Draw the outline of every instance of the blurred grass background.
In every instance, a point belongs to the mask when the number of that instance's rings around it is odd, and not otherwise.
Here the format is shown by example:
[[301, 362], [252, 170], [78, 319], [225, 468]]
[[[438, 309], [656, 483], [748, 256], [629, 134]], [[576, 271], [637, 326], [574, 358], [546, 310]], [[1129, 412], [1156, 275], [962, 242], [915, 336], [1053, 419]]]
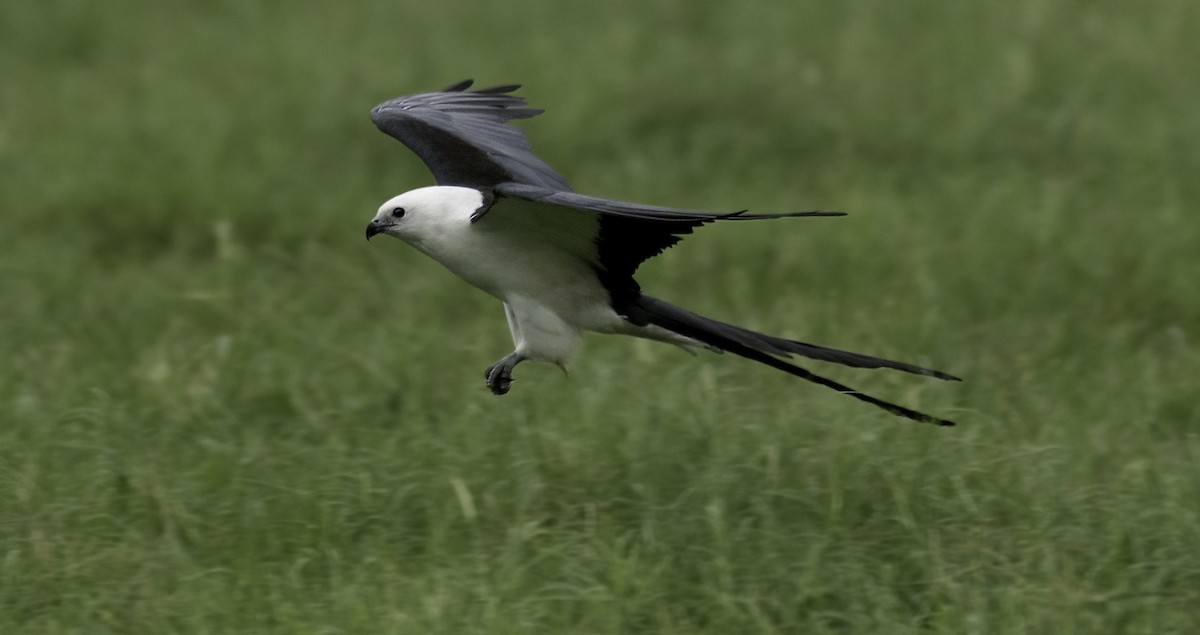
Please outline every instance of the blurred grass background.
[[[57, 2], [0, 4], [0, 633], [1186, 633], [1200, 629], [1200, 350], [1200, 222], [1200, 85], [1194, 80], [1200, 7], [1184, 0], [1147, 4], [1041, 0], [947, 3], [507, 2]], [[435, 89], [470, 76], [485, 84], [515, 82], [547, 115], [524, 124], [537, 151], [586, 194], [708, 209], [846, 209], [851, 217], [704, 230], [641, 272], [645, 289], [700, 312], [766, 331], [931, 365], [966, 377], [959, 386], [882, 373], [822, 369], [858, 387], [961, 421], [951, 431], [916, 425], [734, 357], [690, 357], [666, 346], [595, 336], [568, 378], [552, 368], [522, 365], [512, 395], [497, 400], [482, 387], [482, 369], [511, 348], [500, 307], [397, 241], [362, 242], [362, 228], [383, 199], [431, 181], [422, 164], [369, 123], [370, 106], [397, 95]]]

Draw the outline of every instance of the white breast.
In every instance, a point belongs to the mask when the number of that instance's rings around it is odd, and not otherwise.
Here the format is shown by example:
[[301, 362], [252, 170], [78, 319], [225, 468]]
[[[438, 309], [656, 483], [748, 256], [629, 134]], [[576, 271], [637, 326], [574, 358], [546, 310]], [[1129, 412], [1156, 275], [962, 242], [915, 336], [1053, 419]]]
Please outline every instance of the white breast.
[[422, 220], [420, 235], [405, 240], [468, 282], [514, 307], [526, 307], [518, 313], [530, 316], [546, 310], [574, 328], [604, 331], [612, 331], [622, 321], [611, 308], [608, 292], [600, 283], [594, 268], [598, 261], [595, 239], [600, 223], [595, 214], [502, 197], [478, 222], [472, 223], [470, 217], [482, 202], [482, 196], [474, 189], [439, 187], [438, 197], [448, 202], [440, 214]]

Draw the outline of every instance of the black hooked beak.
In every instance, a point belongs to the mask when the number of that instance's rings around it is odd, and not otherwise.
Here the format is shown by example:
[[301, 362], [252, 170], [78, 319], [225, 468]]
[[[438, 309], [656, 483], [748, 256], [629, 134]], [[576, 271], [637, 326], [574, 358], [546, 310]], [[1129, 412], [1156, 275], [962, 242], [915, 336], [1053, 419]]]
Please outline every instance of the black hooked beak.
[[380, 222], [376, 219], [373, 219], [368, 225], [365, 232], [366, 238], [368, 241], [375, 235], [384, 232], [389, 225]]

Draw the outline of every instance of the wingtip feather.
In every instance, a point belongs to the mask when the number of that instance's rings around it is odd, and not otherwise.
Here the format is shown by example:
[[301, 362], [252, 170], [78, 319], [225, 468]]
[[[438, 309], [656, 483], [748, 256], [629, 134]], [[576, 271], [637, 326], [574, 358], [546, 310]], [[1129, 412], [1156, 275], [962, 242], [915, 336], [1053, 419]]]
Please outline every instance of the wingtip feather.
[[521, 84], [504, 84], [475, 90], [474, 93], [479, 94], [506, 94], [511, 93], [521, 88]]
[[847, 216], [847, 213], [838, 211], [812, 211], [796, 212], [773, 214], [750, 214], [748, 209], [739, 211], [718, 215], [716, 220], [763, 220], [783, 218], [816, 217], [836, 217]]
[[463, 92], [475, 83], [473, 79], [466, 79], [461, 81], [443, 89], [438, 92]]

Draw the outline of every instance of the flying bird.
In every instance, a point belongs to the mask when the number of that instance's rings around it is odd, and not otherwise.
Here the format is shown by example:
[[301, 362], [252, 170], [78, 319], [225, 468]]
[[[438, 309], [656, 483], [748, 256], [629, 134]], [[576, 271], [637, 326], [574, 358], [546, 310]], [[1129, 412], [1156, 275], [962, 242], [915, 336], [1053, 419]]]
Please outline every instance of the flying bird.
[[525, 359], [548, 362], [563, 368], [579, 349], [584, 331], [635, 336], [695, 349], [727, 351], [821, 385], [914, 421], [950, 426], [953, 422], [887, 402], [806, 370], [788, 361], [795, 355], [858, 368], [886, 368], [958, 382], [955, 376], [909, 364], [772, 336], [706, 318], [643, 293], [633, 276], [641, 263], [671, 247], [700, 226], [718, 222], [844, 215], [838, 212], [811, 211], [777, 214], [709, 213], [611, 200], [575, 193], [565, 178], [533, 154], [525, 133], [507, 122], [534, 117], [544, 111], [528, 107], [524, 99], [513, 94], [518, 85], [504, 85], [470, 91], [471, 79], [438, 91], [397, 98], [376, 106], [370, 114], [376, 126], [411, 149], [430, 169], [438, 185], [411, 190], [385, 201], [365, 230], [367, 239], [378, 234], [396, 236], [503, 303], [515, 349], [485, 370], [486, 385], [496, 395], [508, 393], [514, 368]]

